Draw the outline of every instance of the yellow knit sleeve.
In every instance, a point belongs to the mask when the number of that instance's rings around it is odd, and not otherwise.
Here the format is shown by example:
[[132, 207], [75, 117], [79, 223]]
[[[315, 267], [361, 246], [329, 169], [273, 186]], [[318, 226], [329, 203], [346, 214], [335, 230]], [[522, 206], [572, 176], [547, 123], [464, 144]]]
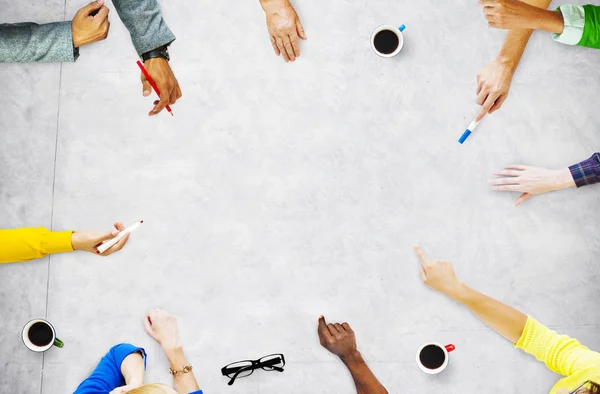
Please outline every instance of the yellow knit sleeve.
[[567, 376], [571, 375], [594, 364], [597, 365], [600, 363], [600, 353], [595, 352], [582, 345], [576, 340], [564, 335], [560, 335], [544, 326], [531, 317], [529, 317], [521, 337], [515, 346], [534, 356], [538, 360], [544, 362], [549, 369], [557, 373]]
[[19, 262], [26, 261], [45, 256], [48, 254], [73, 251], [71, 240], [71, 235], [73, 231], [59, 232], [53, 232], [43, 228], [23, 228], [19, 229], [0, 230], [0, 263]]

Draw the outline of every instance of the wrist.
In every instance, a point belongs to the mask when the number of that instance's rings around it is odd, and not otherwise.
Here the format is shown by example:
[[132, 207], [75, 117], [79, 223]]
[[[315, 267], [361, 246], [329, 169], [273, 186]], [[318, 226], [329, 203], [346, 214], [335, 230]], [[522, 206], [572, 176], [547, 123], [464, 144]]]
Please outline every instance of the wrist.
[[358, 366], [356, 365], [364, 364], [364, 361], [360, 352], [356, 349], [351, 352], [340, 356], [341, 361], [349, 368], [353, 366]]
[[449, 291], [445, 292], [445, 295], [452, 299], [453, 299], [459, 302], [463, 302], [463, 301], [468, 295], [468, 291], [469, 289], [464, 283], [460, 282], [457, 286]]
[[71, 244], [73, 251], [80, 250], [81, 250], [81, 243], [80, 239], [79, 234], [74, 231], [73, 232], [71, 235]]
[[537, 18], [536, 29], [543, 30], [549, 32], [558, 34], [562, 34], [564, 27], [564, 22], [563, 17], [561, 12], [557, 10], [556, 11], [541, 9], [538, 11], [541, 17]]
[[278, 8], [284, 5], [288, 5], [289, 4], [289, 0], [260, 0], [260, 3], [262, 7], [265, 12], [269, 12], [270, 9], [274, 8]]
[[573, 187], [576, 185], [570, 172], [569, 167], [561, 170], [556, 170], [554, 178], [555, 179], [554, 186], [554, 190], [559, 190], [564, 189], [569, 187]]
[[73, 31], [73, 29], [71, 29], [72, 39], [73, 46], [74, 50], [77, 50], [81, 45], [79, 41], [76, 37], [76, 36]]
[[176, 370], [180, 369], [187, 364], [187, 360], [183, 351], [181, 345], [175, 345], [171, 346], [163, 346], [163, 350], [166, 356], [169, 361], [171, 368]]
[[501, 53], [496, 57], [496, 62], [502, 66], [503, 67], [507, 69], [512, 73], [514, 73], [515, 72], [520, 60], [520, 56], [515, 56], [511, 54]]

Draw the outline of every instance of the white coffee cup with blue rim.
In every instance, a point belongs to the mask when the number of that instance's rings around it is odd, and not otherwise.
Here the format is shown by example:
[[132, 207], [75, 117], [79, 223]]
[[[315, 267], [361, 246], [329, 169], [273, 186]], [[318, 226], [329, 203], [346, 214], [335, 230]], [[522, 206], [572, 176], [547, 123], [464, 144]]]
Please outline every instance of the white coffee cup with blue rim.
[[374, 52], [379, 56], [386, 58], [390, 58], [396, 56], [402, 49], [404, 44], [404, 40], [402, 32], [405, 30], [406, 26], [402, 25], [398, 27], [391, 25], [381, 25], [374, 30], [371, 36], [371, 46]]

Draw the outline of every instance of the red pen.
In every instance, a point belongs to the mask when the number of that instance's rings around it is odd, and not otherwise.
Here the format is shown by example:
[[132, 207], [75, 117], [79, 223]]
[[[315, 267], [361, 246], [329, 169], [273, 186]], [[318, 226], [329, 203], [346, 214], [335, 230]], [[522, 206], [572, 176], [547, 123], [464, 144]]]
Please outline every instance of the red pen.
[[[137, 64], [148, 81], [152, 87], [153, 89], [159, 97], [160, 99], [160, 92], [158, 88], [153, 80], [141, 62], [138, 59]], [[169, 105], [165, 105], [167, 106], [165, 107], [169, 113], [173, 116], [174, 116], [172, 111]]]

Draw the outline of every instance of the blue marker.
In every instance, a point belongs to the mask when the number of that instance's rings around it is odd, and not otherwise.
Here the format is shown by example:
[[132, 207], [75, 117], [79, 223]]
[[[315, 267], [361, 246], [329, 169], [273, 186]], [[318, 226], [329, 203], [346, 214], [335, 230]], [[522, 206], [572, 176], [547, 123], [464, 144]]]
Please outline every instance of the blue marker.
[[469, 126], [462, 135], [458, 141], [462, 145], [471, 134], [473, 132], [474, 132], [480, 122], [473, 120]]

